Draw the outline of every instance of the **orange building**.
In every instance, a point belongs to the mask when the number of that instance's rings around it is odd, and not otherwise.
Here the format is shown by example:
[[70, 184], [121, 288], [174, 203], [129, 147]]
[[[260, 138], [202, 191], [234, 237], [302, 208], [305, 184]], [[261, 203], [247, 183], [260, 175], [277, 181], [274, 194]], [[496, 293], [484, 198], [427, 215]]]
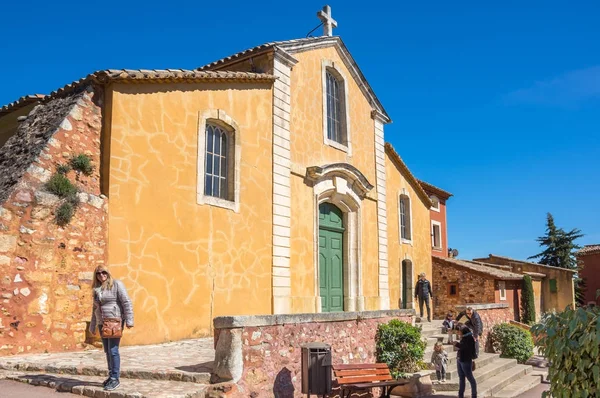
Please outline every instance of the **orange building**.
[[[325, 34], [319, 37], [263, 44], [194, 70], [109, 70], [96, 72], [45, 96], [29, 96], [0, 108], [0, 221], [0, 271], [7, 276], [0, 287], [6, 311], [0, 318], [0, 336], [8, 331], [1, 326], [13, 323], [30, 326], [11, 331], [10, 343], [2, 346], [0, 354], [71, 349], [84, 341], [91, 306], [90, 287], [94, 266], [107, 263], [114, 275], [125, 282], [134, 303], [136, 327], [126, 334], [125, 344], [151, 343], [212, 335], [212, 319], [217, 316], [414, 308], [411, 290], [420, 271], [431, 275], [430, 198], [391, 146], [384, 143], [384, 128], [391, 120], [341, 38]], [[57, 226], [56, 213], [66, 200], [49, 192], [46, 184], [75, 155], [87, 155], [94, 170], [87, 176], [70, 170], [64, 175], [77, 187], [79, 202], [69, 222]], [[40, 337], [31, 343], [32, 332]]]
[[420, 185], [430, 198], [432, 205], [430, 209], [431, 227], [432, 255], [440, 257], [449, 257], [448, 248], [447, 219], [446, 201], [453, 195], [446, 191], [423, 181], [419, 181]]

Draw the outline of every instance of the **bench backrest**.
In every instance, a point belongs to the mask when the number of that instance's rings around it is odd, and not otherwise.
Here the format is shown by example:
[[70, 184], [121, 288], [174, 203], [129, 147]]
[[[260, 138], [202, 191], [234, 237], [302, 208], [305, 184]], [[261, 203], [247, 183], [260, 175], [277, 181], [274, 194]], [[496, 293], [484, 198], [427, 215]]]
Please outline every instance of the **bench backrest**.
[[336, 380], [339, 385], [360, 383], [370, 382], [387, 381], [394, 380], [386, 363], [376, 363], [374, 364], [353, 364], [333, 365], [334, 374], [337, 380]]

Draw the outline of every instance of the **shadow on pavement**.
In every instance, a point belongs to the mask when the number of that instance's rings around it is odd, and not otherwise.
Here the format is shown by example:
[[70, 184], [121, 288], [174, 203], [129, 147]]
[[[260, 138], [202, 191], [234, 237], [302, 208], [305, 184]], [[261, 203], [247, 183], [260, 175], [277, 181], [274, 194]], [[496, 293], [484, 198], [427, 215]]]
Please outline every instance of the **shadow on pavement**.
[[46, 385], [50, 387], [56, 387], [57, 391], [71, 391], [71, 388], [77, 386], [83, 386], [102, 387], [102, 384], [97, 382], [90, 382], [72, 378], [64, 377], [59, 377], [43, 374], [35, 374], [31, 375], [25, 375], [19, 376], [20, 379], [24, 379], [29, 381], [28, 383], [32, 385]]
[[175, 367], [175, 369], [187, 372], [206, 373], [211, 373], [213, 369], [214, 363], [214, 361], [207, 361], [209, 362], [205, 362], [195, 365], [191, 365], [181, 366]]

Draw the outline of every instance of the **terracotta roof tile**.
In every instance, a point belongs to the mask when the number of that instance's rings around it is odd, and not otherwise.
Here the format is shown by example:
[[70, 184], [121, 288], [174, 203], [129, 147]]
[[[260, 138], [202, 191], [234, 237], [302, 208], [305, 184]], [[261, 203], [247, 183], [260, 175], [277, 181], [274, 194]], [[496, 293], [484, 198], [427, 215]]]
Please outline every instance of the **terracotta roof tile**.
[[600, 244], [593, 244], [591, 245], [586, 245], [577, 252], [577, 255], [581, 256], [582, 255], [588, 255], [600, 253]]
[[426, 182], [422, 180], [418, 180], [419, 183], [426, 192], [430, 192], [434, 194], [442, 199], [446, 200], [450, 197], [454, 195], [453, 194]]
[[39, 102], [45, 98], [46, 96], [42, 94], [37, 94], [33, 95], [29, 95], [21, 97], [15, 101], [1, 107], [0, 110], [0, 117], [5, 114], [9, 114], [16, 110], [27, 106], [34, 103]]
[[487, 259], [495, 258], [502, 259], [506, 261], [516, 263], [527, 264], [537, 266], [543, 268], [564, 271], [574, 273], [578, 271], [565, 268], [561, 268], [532, 262], [514, 259], [509, 257], [491, 254], [490, 253], [488, 258], [477, 258], [472, 261], [484, 262], [485, 263]]
[[524, 276], [519, 274], [489, 266], [469, 261], [465, 261], [454, 258], [445, 258], [433, 256], [433, 260], [443, 262], [457, 266], [462, 268], [481, 273], [491, 276], [497, 279], [504, 280], [522, 280]]
[[277, 79], [272, 75], [260, 73], [224, 71], [207, 71], [176, 69], [153, 70], [139, 69], [109, 69], [94, 72], [81, 79], [68, 84], [51, 93], [50, 95], [39, 95], [23, 97], [16, 101], [0, 108], [0, 115], [10, 113], [17, 109], [37, 101], [39, 102], [46, 101], [52, 98], [63, 96], [82, 88], [91, 83], [102, 84], [106, 84], [113, 81], [117, 81], [125, 83], [142, 83], [199, 82], [203, 81], [220, 82], [230, 81], [247, 82], [272, 82]]

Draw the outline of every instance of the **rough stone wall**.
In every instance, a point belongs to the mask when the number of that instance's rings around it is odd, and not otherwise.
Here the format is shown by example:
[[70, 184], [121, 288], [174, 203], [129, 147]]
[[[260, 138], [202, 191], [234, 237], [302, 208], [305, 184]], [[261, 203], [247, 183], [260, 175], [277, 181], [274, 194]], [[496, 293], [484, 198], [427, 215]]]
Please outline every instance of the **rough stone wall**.
[[[242, 331], [242, 348], [244, 368], [242, 377], [238, 384], [238, 388], [245, 396], [258, 397], [301, 397], [301, 345], [310, 342], [324, 342], [332, 345], [332, 364], [349, 363], [374, 363], [376, 359], [375, 337], [378, 325], [393, 319], [399, 319], [406, 322], [412, 322], [412, 316], [409, 315], [397, 318], [360, 319], [354, 321], [322, 322], [255, 327], [244, 327]], [[330, 397], [338, 396], [335, 389]]]
[[480, 344], [480, 349], [484, 348], [486, 352], [493, 352], [491, 341], [489, 335], [495, 325], [502, 323], [508, 323], [513, 320], [513, 313], [510, 308], [496, 308], [492, 309], [476, 309], [482, 320], [484, 328]]
[[[26, 352], [49, 352], [80, 348], [86, 337], [86, 324], [91, 314], [91, 301], [90, 290], [94, 267], [105, 262], [107, 201], [100, 192], [99, 173], [101, 118], [101, 93], [89, 90], [61, 99], [55, 99], [34, 108], [17, 132], [0, 151], [0, 356]], [[95, 170], [89, 177], [71, 170], [66, 176], [78, 187], [80, 203], [70, 223], [63, 228], [55, 223], [55, 212], [61, 202], [60, 198], [46, 191], [44, 185], [56, 170], [56, 165], [68, 163], [71, 157], [81, 153], [89, 155]]]
[[[481, 303], [495, 303], [495, 282], [493, 277], [468, 271], [462, 268], [456, 267], [450, 264], [437, 262], [434, 256], [433, 265], [433, 269], [432, 286], [434, 294], [434, 306], [433, 311], [435, 319], [444, 319], [446, 315], [449, 311], [454, 311], [455, 315], [457, 314], [456, 307], [458, 305]], [[448, 283], [458, 283], [458, 294], [455, 296], [449, 296]]]

